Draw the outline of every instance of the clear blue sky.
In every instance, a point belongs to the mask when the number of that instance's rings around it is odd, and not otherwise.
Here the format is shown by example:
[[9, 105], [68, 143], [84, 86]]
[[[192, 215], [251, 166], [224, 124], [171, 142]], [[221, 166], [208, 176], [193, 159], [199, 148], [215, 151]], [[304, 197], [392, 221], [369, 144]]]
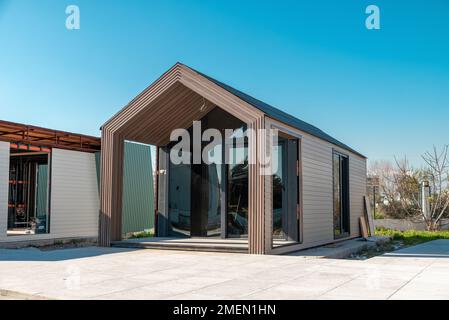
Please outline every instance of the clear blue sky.
[[[198, 1], [194, 0], [158, 1], [43, 0], [39, 1], [0, 0], [0, 119], [39, 125], [62, 130], [99, 135], [99, 126], [173, 64], [180, 61], [252, 95], [317, 126], [375, 160], [407, 155], [416, 165], [420, 163], [419, 155], [434, 145], [440, 146], [449, 142], [449, 0], [419, 1], [350, 0], [344, 1]], [[81, 30], [69, 31], [65, 28], [65, 7], [70, 4], [78, 5], [81, 12]], [[366, 30], [365, 25], [365, 7], [370, 4], [379, 5], [381, 12], [381, 30]]]

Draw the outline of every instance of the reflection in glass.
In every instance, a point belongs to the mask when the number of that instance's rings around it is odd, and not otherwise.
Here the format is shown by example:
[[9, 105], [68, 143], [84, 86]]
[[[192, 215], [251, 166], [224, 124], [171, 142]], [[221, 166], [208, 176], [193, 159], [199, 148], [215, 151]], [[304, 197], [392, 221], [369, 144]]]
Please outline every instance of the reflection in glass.
[[333, 196], [334, 202], [333, 207], [334, 215], [334, 235], [336, 238], [348, 235], [349, 233], [349, 170], [348, 157], [344, 155], [334, 152], [333, 155]]
[[207, 172], [207, 179], [205, 179], [207, 185], [204, 191], [207, 193], [208, 202], [207, 209], [207, 220], [206, 233], [208, 237], [220, 236], [221, 232], [221, 163], [221, 145], [218, 145], [207, 153], [209, 165], [203, 164]]
[[168, 236], [190, 236], [191, 226], [190, 222], [191, 212], [191, 165], [187, 164], [173, 164], [170, 160], [169, 167], [169, 176], [168, 209], [169, 227]]
[[283, 217], [285, 208], [284, 207], [284, 183], [285, 183], [283, 175], [284, 169], [283, 171], [285, 145], [281, 139], [279, 139], [279, 144], [274, 146], [273, 147], [273, 166], [278, 169], [273, 175], [273, 238], [285, 238], [285, 235], [283, 231]]
[[299, 194], [298, 161], [299, 157], [298, 146], [298, 139], [279, 136], [277, 145], [274, 145], [272, 151], [273, 167], [276, 171], [272, 175], [272, 230], [273, 247], [276, 247], [295, 243], [299, 241], [300, 222], [298, 216]]
[[340, 186], [341, 182], [340, 175], [340, 156], [334, 152], [333, 157], [333, 195], [334, 205], [333, 203], [334, 209], [334, 236], [340, 236], [341, 232], [341, 197]]
[[228, 166], [228, 200], [227, 223], [227, 232], [229, 237], [248, 237], [248, 148], [246, 147], [231, 147], [229, 152], [230, 158], [230, 163]]

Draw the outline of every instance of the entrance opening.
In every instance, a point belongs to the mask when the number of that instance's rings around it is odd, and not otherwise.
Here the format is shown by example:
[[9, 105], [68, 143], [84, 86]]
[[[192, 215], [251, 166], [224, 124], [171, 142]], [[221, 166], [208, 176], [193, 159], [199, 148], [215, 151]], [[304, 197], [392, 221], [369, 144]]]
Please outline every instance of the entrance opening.
[[[167, 153], [175, 152], [182, 153], [186, 158], [190, 159], [190, 163], [182, 163], [176, 164], [168, 160], [168, 226], [165, 235], [172, 237], [214, 237], [218, 238], [237, 237], [248, 237], [248, 152], [247, 141], [239, 145], [234, 143], [228, 144], [223, 141], [217, 142], [212, 149], [205, 150], [204, 147], [211, 142], [207, 141], [203, 143], [200, 151], [203, 155], [201, 163], [193, 164], [192, 154], [192, 142], [189, 150], [174, 150], [176, 142], [169, 146]], [[233, 141], [240, 137], [246, 128], [245, 123], [219, 108], [214, 108], [201, 119], [201, 134], [208, 129], [217, 129], [224, 138], [227, 129], [234, 129]], [[160, 230], [159, 235], [164, 236], [164, 231]], [[193, 129], [189, 128], [190, 134]], [[225, 161], [227, 155], [229, 160]]]
[[337, 238], [345, 237], [349, 235], [349, 165], [348, 156], [347, 156], [335, 151], [333, 153], [333, 189], [334, 233], [334, 237]]
[[[248, 189], [249, 184], [248, 171], [248, 141], [243, 141], [245, 142], [238, 145], [234, 144], [227, 146], [229, 153], [229, 159], [226, 172], [228, 185], [227, 192], [228, 197], [227, 206], [227, 236], [233, 238], [248, 238]], [[236, 131], [234, 139], [242, 139], [243, 135], [243, 129]]]
[[299, 207], [299, 140], [296, 138], [280, 135], [277, 144], [273, 146], [272, 156], [273, 158], [273, 167], [277, 170], [273, 173], [272, 180], [273, 226], [272, 231], [273, 247], [277, 247], [282, 245], [291, 244], [299, 242], [300, 222], [298, 213]]
[[49, 233], [49, 218], [50, 176], [49, 155], [50, 150], [42, 151], [30, 151], [28, 147], [26, 151], [20, 148], [11, 148], [10, 156], [9, 177], [8, 216], [8, 221], [7, 236], [17, 235], [38, 234]]

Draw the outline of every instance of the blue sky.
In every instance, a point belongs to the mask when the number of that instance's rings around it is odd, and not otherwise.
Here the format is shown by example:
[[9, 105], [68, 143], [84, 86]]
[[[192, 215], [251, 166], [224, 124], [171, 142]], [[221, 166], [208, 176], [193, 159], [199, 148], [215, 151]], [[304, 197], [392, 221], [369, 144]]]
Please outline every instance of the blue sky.
[[[38, 1], [0, 0], [0, 119], [39, 125], [62, 130], [99, 135], [99, 126], [178, 60], [315, 125], [363, 153], [373, 160], [407, 156], [414, 164], [421, 164], [419, 155], [433, 147], [449, 144], [449, 0], [419, 1], [350, 0], [344, 1], [199, 1], [195, 0], [161, 1], [42, 0]], [[81, 29], [69, 31], [65, 27], [65, 7], [70, 4], [78, 4], [81, 14]], [[381, 30], [365, 29], [365, 7], [370, 4], [378, 5], [381, 11]]]

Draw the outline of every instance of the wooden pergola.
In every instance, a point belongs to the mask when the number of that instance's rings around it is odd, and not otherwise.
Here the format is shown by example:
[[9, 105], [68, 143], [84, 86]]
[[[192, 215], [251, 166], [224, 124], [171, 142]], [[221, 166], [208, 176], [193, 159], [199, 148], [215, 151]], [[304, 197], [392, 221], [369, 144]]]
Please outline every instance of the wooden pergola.
[[101, 150], [101, 140], [96, 137], [56, 130], [35, 126], [5, 121], [0, 120], [0, 141], [10, 142], [15, 143], [18, 147], [22, 146], [47, 147], [52, 147], [62, 149], [86, 152], [96, 152]]
[[[177, 128], [187, 128], [192, 125], [192, 121], [199, 120], [207, 109], [218, 107], [229, 113], [247, 124], [248, 128], [259, 129], [265, 128], [265, 113], [246, 102], [201, 74], [182, 64], [177, 63], [102, 126], [101, 190], [99, 244], [103, 246], [109, 246], [112, 241], [121, 240], [123, 159], [124, 149], [124, 141], [129, 140], [153, 145], [160, 147], [168, 145], [171, 131]], [[248, 142], [250, 162], [249, 172], [248, 237], [248, 253], [263, 254], [269, 252], [271, 246], [270, 227], [271, 220], [266, 217], [266, 212], [271, 212], [271, 200], [265, 196], [265, 186], [269, 180], [261, 174], [264, 149], [267, 137], [259, 135], [253, 135]], [[163, 188], [166, 182], [159, 176], [159, 188]], [[159, 208], [165, 204], [158, 199], [156, 204]], [[264, 209], [270, 206], [270, 210]]]

